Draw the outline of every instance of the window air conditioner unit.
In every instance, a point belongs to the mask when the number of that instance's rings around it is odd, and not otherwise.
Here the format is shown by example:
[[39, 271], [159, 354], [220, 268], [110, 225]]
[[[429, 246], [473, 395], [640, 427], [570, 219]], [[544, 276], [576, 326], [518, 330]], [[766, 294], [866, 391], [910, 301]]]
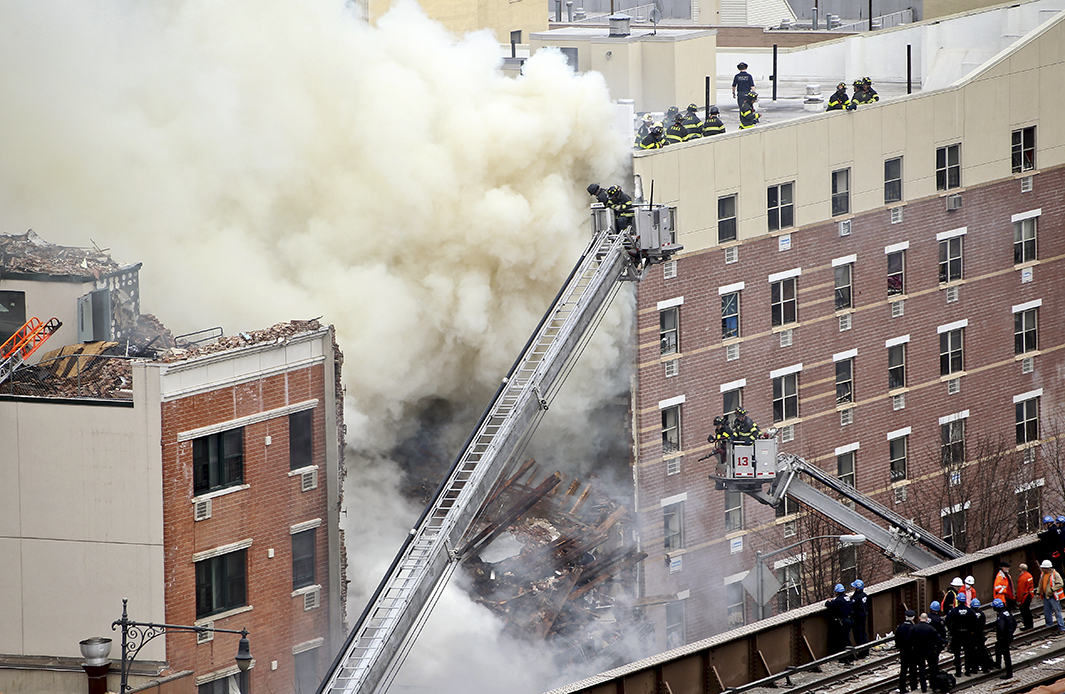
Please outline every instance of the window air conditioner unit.
[[665, 362], [664, 368], [665, 376], [666, 378], [673, 377], [679, 375], [679, 359], [674, 359], [669, 361]]
[[948, 395], [956, 394], [960, 392], [960, 378], [954, 378], [947, 381], [947, 387]]
[[852, 323], [852, 314], [848, 314], [839, 315], [838, 319], [839, 329], [840, 332], [850, 330]]
[[307, 611], [315, 609], [319, 607], [320, 603], [319, 596], [320, 598], [320, 592], [317, 588], [312, 591], [304, 594], [304, 610]]
[[849, 425], [853, 423], [853, 412], [854, 408], [850, 408], [840, 411], [840, 422], [841, 426]]
[[1023, 193], [1030, 192], [1034, 189], [1033, 176], [1026, 176], [1021, 179], [1021, 192]]
[[891, 224], [895, 224], [903, 222], [903, 208], [901, 207], [891, 208], [890, 216], [890, 220]]
[[891, 302], [891, 317], [894, 318], [903, 316], [905, 312], [905, 300], [899, 300], [897, 301]]
[[793, 343], [793, 329], [787, 329], [779, 333], [779, 343], [780, 347], [790, 347]]
[[202, 521], [210, 518], [212, 514], [212, 499], [208, 498], [203, 500], [197, 501], [194, 505], [194, 521]]
[[663, 263], [663, 279], [671, 279], [677, 276], [677, 260], [671, 260]]
[[739, 349], [739, 344], [731, 344], [726, 347], [726, 360], [731, 361], [739, 359], [740, 354]]
[[947, 303], [951, 303], [959, 301], [959, 290], [958, 286], [951, 286], [946, 289], [946, 299]]
[[318, 485], [317, 478], [317, 469], [313, 469], [301, 474], [301, 491], [304, 492], [310, 491], [316, 489]]
[[962, 208], [962, 198], [960, 194], [953, 194], [946, 197], [946, 209], [949, 211], [957, 210]]
[[1034, 357], [1027, 357], [1021, 360], [1022, 364], [1022, 374], [1026, 374], [1034, 372]]
[[839, 222], [839, 236], [843, 237], [851, 235], [851, 220], [843, 220]]
[[738, 262], [738, 246], [732, 246], [725, 249], [725, 263], [730, 264]]
[[906, 404], [905, 393], [894, 395], [892, 397], [892, 405], [893, 411], [904, 409]]

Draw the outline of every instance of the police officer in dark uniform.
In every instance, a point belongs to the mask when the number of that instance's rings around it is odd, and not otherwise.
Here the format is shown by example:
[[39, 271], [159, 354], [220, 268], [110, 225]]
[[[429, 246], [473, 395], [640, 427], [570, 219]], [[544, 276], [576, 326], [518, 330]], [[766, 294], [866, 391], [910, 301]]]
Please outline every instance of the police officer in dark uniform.
[[962, 658], [964, 652], [966, 673], [970, 675], [974, 663], [972, 659], [972, 633], [976, 625], [976, 619], [971, 610], [966, 604], [964, 594], [958, 594], [957, 599], [957, 605], [946, 615], [944, 622], [950, 634], [950, 647], [954, 657], [955, 677], [962, 677]]
[[[911, 654], [917, 670], [917, 676], [922, 692], [927, 692], [928, 683], [938, 672], [938, 658], [945, 640], [930, 622], [929, 614], [921, 614], [918, 621], [911, 630], [909, 638]], [[911, 679], [911, 688], [915, 688]]]
[[831, 655], [844, 650], [850, 645], [850, 633], [852, 626], [852, 617], [853, 605], [848, 597], [842, 584], [836, 584], [834, 588], [835, 597], [825, 603], [826, 611], [826, 617], [828, 621], [828, 654]]
[[911, 688], [916, 689], [917, 681], [917, 671], [912, 650], [911, 635], [914, 625], [915, 611], [906, 609], [904, 621], [896, 627], [894, 638], [896, 648], [899, 653], [900, 668], [899, 673], [899, 684], [898, 691], [903, 694], [907, 692], [907, 684], [908, 680]]
[[1005, 659], [1005, 673], [999, 677], [1002, 679], [1011, 679], [1013, 675], [1012, 662], [1010, 651], [1010, 645], [1013, 640], [1016, 627], [1016, 620], [1001, 599], [996, 599], [991, 603], [997, 612], [995, 652], [995, 664], [996, 670], [1002, 666], [1002, 660]]
[[[868, 596], [864, 591], [864, 582], [859, 578], [850, 585], [855, 589], [851, 596], [851, 600], [853, 604], [853, 624], [852, 629], [854, 644], [857, 647], [864, 645], [868, 640], [867, 631], [868, 613]], [[857, 657], [862, 658], [868, 655], [868, 651], [857, 651]]]
[[[981, 602], [974, 597], [969, 606], [974, 616], [976, 625], [972, 633], [971, 650], [973, 654], [973, 675], [977, 672], [989, 673], [991, 668], [991, 661], [990, 654], [987, 648], [985, 632], [986, 626], [986, 615], [981, 608]], [[969, 657], [967, 653], [967, 667]]]

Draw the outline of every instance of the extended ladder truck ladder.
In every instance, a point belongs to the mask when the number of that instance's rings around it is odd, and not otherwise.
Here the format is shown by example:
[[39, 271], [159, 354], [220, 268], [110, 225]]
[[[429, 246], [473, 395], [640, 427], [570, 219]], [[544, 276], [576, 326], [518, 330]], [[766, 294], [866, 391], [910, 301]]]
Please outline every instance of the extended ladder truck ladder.
[[55, 316], [43, 324], [38, 317], [33, 317], [0, 346], [0, 383], [6, 381], [15, 370], [20, 366], [53, 334], [63, 325]]
[[[776, 439], [757, 439], [752, 446], [731, 445], [729, 455], [722, 474], [711, 475], [722, 488], [747, 494], [761, 503], [776, 507], [788, 496], [828, 518], [852, 532], [862, 534], [891, 558], [914, 569], [923, 569], [964, 554], [938, 537], [860, 492], [853, 487], [798, 456], [778, 452]], [[808, 476], [888, 523], [885, 527], [801, 479], [800, 474]], [[769, 491], [763, 491], [763, 485], [769, 482]]]
[[516, 455], [523, 448], [620, 285], [619, 280], [639, 280], [643, 274], [634, 266], [632, 254], [639, 248], [647, 262], [660, 262], [682, 248], [673, 242], [673, 210], [659, 206], [644, 206], [636, 210], [635, 231], [615, 232], [611, 211], [599, 206], [592, 207], [595, 235], [489, 404], [448, 475], [410, 533], [320, 685], [317, 693], [373, 694], [386, 691], [461, 557], [460, 546], [488, 495]]

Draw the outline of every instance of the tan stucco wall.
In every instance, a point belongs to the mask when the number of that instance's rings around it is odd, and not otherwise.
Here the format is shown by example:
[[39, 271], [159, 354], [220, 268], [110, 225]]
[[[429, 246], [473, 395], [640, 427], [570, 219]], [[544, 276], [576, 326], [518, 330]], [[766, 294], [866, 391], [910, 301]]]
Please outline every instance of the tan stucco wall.
[[[0, 496], [0, 612], [6, 616], [0, 634], [0, 653], [79, 657], [79, 640], [93, 636], [111, 636], [110, 623], [121, 616], [122, 598], [130, 598], [131, 617], [140, 621], [163, 621], [162, 483], [158, 441], [158, 409], [145, 406], [151, 384], [135, 369], [133, 408], [76, 404], [64, 405], [27, 400], [0, 401]], [[165, 637], [145, 646], [143, 659], [162, 659]]]
[[[501, 44], [509, 44], [511, 31], [521, 30], [523, 41], [527, 40], [530, 33], [547, 30], [549, 22], [548, 6], [536, 0], [421, 0], [420, 4], [425, 14], [440, 23], [450, 31], [458, 35], [482, 29], [490, 29]], [[373, 23], [391, 7], [391, 0], [369, 0], [368, 5], [368, 16]]]
[[903, 201], [939, 195], [935, 182], [935, 148], [961, 142], [962, 189], [1011, 176], [1009, 130], [1037, 124], [1037, 167], [1051, 167], [1065, 163], [1065, 116], [1050, 96], [1065, 79], [1065, 18], [1059, 17], [982, 73], [955, 87], [897, 98], [848, 113], [825, 113], [635, 155], [634, 172], [642, 177], [644, 191], [654, 180], [656, 201], [677, 206], [680, 238], [687, 252], [716, 245], [716, 198], [738, 192], [740, 239], [767, 233], [765, 201], [766, 185], [795, 181], [795, 228], [831, 218], [831, 170], [851, 169], [851, 213], [862, 212], [883, 206], [883, 163], [886, 158], [903, 155]]
[[923, 19], [928, 20], [977, 9], [995, 6], [1002, 3], [992, 0], [924, 0], [923, 7]]
[[26, 312], [27, 320], [32, 317], [39, 317], [43, 323], [53, 317], [58, 318], [64, 325], [53, 335], [30, 361], [34, 361], [43, 353], [53, 349], [78, 342], [77, 315], [77, 299], [95, 289], [93, 283], [49, 282], [12, 279], [0, 279], [0, 290], [24, 292], [26, 297]]
[[625, 37], [608, 37], [606, 29], [583, 33], [559, 31], [533, 35], [530, 39], [531, 51], [547, 47], [569, 47], [577, 49], [579, 72], [596, 71], [603, 74], [613, 99], [633, 99], [636, 112], [658, 111], [662, 112], [675, 104], [682, 108], [692, 101], [702, 106], [705, 98], [705, 77], [711, 76], [711, 97], [716, 93], [715, 61], [716, 35], [713, 31], [660, 32], [654, 35], [642, 28]]

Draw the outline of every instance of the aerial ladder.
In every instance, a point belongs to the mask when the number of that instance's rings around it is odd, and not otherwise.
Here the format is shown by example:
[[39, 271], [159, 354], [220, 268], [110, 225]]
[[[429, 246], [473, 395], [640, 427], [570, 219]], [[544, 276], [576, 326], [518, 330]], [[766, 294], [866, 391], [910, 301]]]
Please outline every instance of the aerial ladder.
[[53, 334], [63, 325], [55, 316], [46, 322], [42, 322], [38, 317], [33, 317], [0, 346], [0, 383], [6, 381], [15, 370], [20, 366]]
[[372, 694], [386, 691], [452, 573], [464, 557], [464, 536], [474, 523], [489, 493], [527, 442], [582, 349], [595, 330], [622, 281], [639, 281], [649, 266], [667, 260], [683, 247], [675, 242], [674, 209], [648, 203], [636, 205], [632, 227], [618, 231], [612, 211], [598, 203], [592, 206], [593, 236], [562, 287], [502, 382], [440, 487], [415, 524], [319, 686], [318, 693]]
[[[756, 439], [752, 445], [730, 445], [726, 453], [723, 475], [711, 475], [724, 489], [745, 493], [762, 503], [776, 507], [788, 496], [853, 532], [864, 536], [890, 558], [915, 570], [926, 568], [963, 554], [947, 542], [872, 499], [851, 486], [798, 456], [778, 451], [778, 444], [771, 432], [769, 438]], [[807, 476], [874, 515], [888, 527], [874, 521], [804, 480], [801, 476]], [[768, 483], [768, 491], [762, 488]]]

